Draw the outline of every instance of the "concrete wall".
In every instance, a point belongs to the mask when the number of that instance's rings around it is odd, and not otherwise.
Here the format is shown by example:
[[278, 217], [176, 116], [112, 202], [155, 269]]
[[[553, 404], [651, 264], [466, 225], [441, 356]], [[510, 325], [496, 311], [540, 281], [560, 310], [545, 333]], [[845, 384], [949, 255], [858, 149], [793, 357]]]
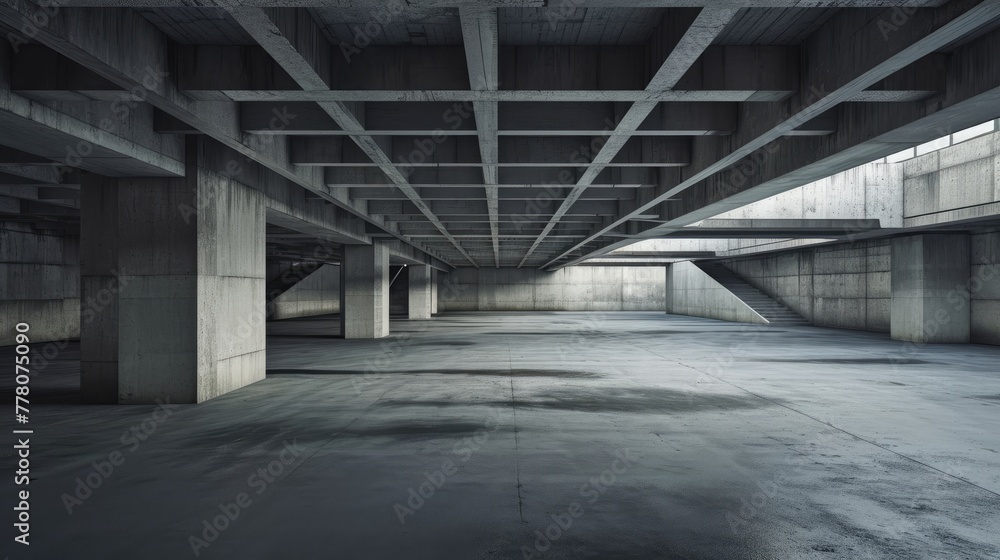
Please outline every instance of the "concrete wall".
[[[760, 290], [784, 303], [816, 325], [890, 333], [892, 323], [890, 319], [893, 279], [891, 239], [810, 248], [806, 250], [732, 259], [723, 263]], [[979, 229], [969, 235], [969, 252], [968, 281], [958, 280], [958, 274], [947, 285], [943, 293], [950, 310], [962, 305], [967, 297], [970, 313], [970, 342], [1000, 346], [1000, 229]]]
[[[1000, 215], [1000, 133], [992, 133], [908, 160], [900, 164], [904, 171], [904, 226], [911, 227], [938, 224], [963, 220], [976, 220]], [[1000, 345], [1000, 232], [995, 228], [981, 228], [972, 231], [970, 237], [970, 274], [967, 286], [956, 286], [960, 291], [964, 289], [969, 292], [970, 316], [970, 341], [974, 343]]]
[[1000, 132], [976, 138], [902, 162], [904, 181], [904, 226], [910, 227], [1000, 215], [1000, 184], [996, 175], [1000, 166]]
[[797, 312], [815, 325], [881, 332], [888, 332], [890, 327], [891, 277], [891, 242], [887, 239], [811, 248], [800, 251], [786, 252], [728, 260], [723, 263], [753, 286]]
[[578, 266], [564, 268], [554, 272], [543, 271], [532, 268], [459, 268], [448, 273], [438, 273], [438, 311], [612, 311], [631, 310], [662, 311], [666, 308], [663, 267], [618, 267]]
[[274, 299], [269, 310], [269, 319], [274, 320], [339, 313], [340, 307], [340, 267], [336, 265], [324, 265]]
[[30, 326], [29, 337], [32, 342], [39, 342], [79, 338], [80, 331], [79, 263], [79, 242], [77, 237], [61, 235], [56, 232], [35, 232], [28, 224], [3, 222], [0, 225], [0, 325], [0, 346], [14, 344], [15, 324], [26, 321]]
[[667, 313], [711, 318], [729, 321], [767, 324], [766, 320], [715, 280], [691, 262], [678, 262], [668, 266], [666, 272], [666, 297], [665, 306]]

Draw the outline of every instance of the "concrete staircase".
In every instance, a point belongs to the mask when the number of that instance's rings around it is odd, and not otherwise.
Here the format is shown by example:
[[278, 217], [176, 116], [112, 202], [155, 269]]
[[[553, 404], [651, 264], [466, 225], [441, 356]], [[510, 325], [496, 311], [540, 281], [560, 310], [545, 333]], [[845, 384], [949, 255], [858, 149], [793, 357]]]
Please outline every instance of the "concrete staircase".
[[808, 321], [787, 307], [748, 283], [724, 266], [717, 263], [706, 263], [694, 262], [697, 266], [737, 297], [772, 324], [793, 325], [810, 325]]
[[268, 272], [266, 280], [265, 295], [268, 303], [269, 303], [304, 279], [319, 268], [318, 263], [278, 262], [268, 267]]

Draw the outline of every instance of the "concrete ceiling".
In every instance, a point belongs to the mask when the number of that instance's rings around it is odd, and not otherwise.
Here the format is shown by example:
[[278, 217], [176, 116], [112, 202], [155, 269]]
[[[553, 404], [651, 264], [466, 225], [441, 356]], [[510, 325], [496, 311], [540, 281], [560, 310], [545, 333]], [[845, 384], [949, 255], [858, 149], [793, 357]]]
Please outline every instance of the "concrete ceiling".
[[[519, 266], [559, 268], [627, 245], [636, 239], [668, 235], [681, 227], [941, 135], [941, 129], [962, 128], [995, 117], [1000, 71], [983, 53], [997, 52], [1000, 3], [963, 0], [939, 2], [877, 0], [798, 2], [601, 1], [583, 0], [539, 7], [537, 2], [444, 0], [421, 3], [241, 0], [211, 8], [191, 7], [183, 0], [69, 0], [35, 38], [64, 68], [58, 74], [37, 63], [44, 55], [27, 47], [12, 54], [10, 91], [56, 112], [75, 111], [73, 103], [107, 106], [143, 79], [142, 65], [172, 69], [166, 79], [139, 98], [132, 116], [159, 138], [137, 141], [121, 131], [122, 146], [98, 144], [103, 159], [79, 164], [99, 173], [177, 174], [180, 149], [168, 138], [199, 133], [252, 160], [292, 189], [304, 189], [314, 205], [333, 205], [372, 227], [454, 266]], [[1, 0], [0, 19], [11, 30], [37, 7], [24, 0]], [[54, 128], [52, 144], [65, 143], [65, 130], [13, 116], [10, 120], [24, 130]], [[104, 26], [107, 32], [87, 38], [84, 26]], [[84, 7], [131, 7], [135, 10], [80, 10]], [[27, 151], [55, 159], [42, 145]], [[11, 135], [0, 142], [18, 148]], [[145, 152], [128, 148], [145, 142]]]

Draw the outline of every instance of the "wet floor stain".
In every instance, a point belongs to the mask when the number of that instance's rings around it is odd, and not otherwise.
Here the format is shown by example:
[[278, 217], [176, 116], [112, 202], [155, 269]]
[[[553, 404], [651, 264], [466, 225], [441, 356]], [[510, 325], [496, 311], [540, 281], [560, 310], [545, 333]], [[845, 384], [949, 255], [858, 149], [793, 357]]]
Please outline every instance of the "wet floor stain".
[[348, 370], [322, 369], [298, 369], [276, 368], [267, 370], [267, 375], [295, 375], [299, 374], [316, 375], [369, 375], [373, 374], [384, 375], [425, 375], [429, 374], [446, 375], [458, 375], [500, 377], [530, 377], [553, 378], [571, 378], [578, 379], [603, 377], [602, 374], [587, 371], [573, 370], [545, 369], [475, 369], [467, 368], [445, 369], [441, 368], [425, 369]]
[[728, 411], [744, 409], [753, 409], [772, 406], [771, 402], [752, 396], [730, 395], [716, 395], [658, 388], [630, 389], [611, 389], [603, 388], [599, 391], [582, 391], [567, 389], [552, 391], [535, 398], [520, 400], [515, 405], [520, 407], [581, 412], [622, 412], [652, 414], [665, 414], [688, 413], [707, 411]]
[[906, 365], [933, 364], [938, 363], [919, 359], [901, 358], [818, 358], [802, 359], [780, 358], [761, 358], [747, 361], [783, 363], [806, 363], [829, 364], [852, 365]]
[[483, 400], [453, 399], [436, 399], [388, 400], [378, 403], [378, 407], [433, 407], [437, 408], [486, 406], [596, 413], [619, 412], [646, 414], [676, 414], [756, 409], [773, 405], [773, 403], [753, 396], [696, 394], [683, 391], [650, 388], [641, 390], [600, 388], [600, 390], [582, 391], [567, 389], [556, 390], [530, 396], [519, 396], [513, 400], [505, 399]]
[[442, 421], [438, 422], [411, 422], [387, 424], [360, 429], [349, 429], [341, 432], [338, 437], [352, 436], [357, 437], [378, 437], [398, 439], [409, 441], [416, 439], [429, 439], [463, 437], [487, 431], [503, 431], [512, 427], [505, 428], [501, 427], [487, 426], [483, 423], [467, 422], [455, 422]]
[[569, 338], [582, 336], [586, 337], [613, 338], [643, 336], [681, 335], [715, 333], [719, 331], [703, 330], [672, 330], [668, 329], [652, 330], [600, 330], [592, 328], [586, 324], [582, 324], [577, 328], [571, 328], [563, 330], [543, 331], [526, 331], [522, 330], [502, 331], [493, 331], [482, 334], [492, 336], [555, 336]]

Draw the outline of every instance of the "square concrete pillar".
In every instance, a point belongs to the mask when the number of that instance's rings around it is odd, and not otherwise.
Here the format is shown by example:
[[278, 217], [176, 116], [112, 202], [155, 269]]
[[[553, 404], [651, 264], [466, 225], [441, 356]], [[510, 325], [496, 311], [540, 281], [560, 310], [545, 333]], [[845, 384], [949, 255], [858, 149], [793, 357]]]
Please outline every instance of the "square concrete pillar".
[[265, 378], [265, 206], [263, 194], [229, 178], [189, 163], [185, 178], [106, 178], [86, 173], [81, 192], [81, 382], [84, 401], [100, 403], [198, 403]]
[[966, 233], [916, 235], [892, 239], [891, 252], [891, 302], [890, 325], [892, 339], [923, 343], [968, 343], [970, 339], [970, 308], [967, 292], [970, 276], [970, 238]]
[[389, 333], [389, 253], [384, 245], [375, 243], [371, 245], [345, 245], [343, 259], [341, 266], [341, 331], [345, 338], [352, 339], [360, 338], [365, 339], [386, 337]]
[[432, 316], [438, 313], [438, 270], [431, 268], [431, 312]]
[[408, 301], [408, 319], [430, 319], [432, 314], [432, 268], [426, 265], [408, 265], [409, 294]]

